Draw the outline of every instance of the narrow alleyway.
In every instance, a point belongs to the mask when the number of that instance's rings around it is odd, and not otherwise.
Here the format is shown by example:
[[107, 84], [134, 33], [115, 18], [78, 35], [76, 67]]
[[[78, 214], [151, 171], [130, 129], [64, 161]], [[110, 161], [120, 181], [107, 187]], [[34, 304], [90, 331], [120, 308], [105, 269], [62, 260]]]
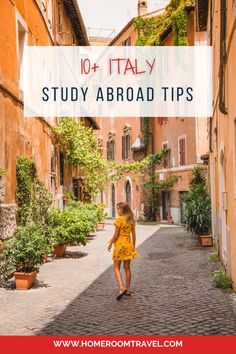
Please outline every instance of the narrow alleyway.
[[236, 335], [236, 306], [235, 295], [223, 292], [215, 288], [212, 281], [211, 272], [215, 265], [207, 261], [211, 249], [202, 249], [195, 240], [180, 228], [163, 226], [158, 230], [156, 226], [145, 226], [139, 225], [137, 229], [140, 258], [133, 261], [133, 288], [134, 292], [131, 298], [125, 296], [120, 302], [116, 301], [117, 288], [113, 278], [111, 256], [106, 250], [107, 241], [112, 234], [113, 225], [106, 225], [106, 230], [97, 233], [94, 239], [85, 247], [74, 247], [70, 248], [66, 258], [59, 260], [52, 260], [42, 267], [38, 276], [39, 282], [31, 291], [20, 291], [0, 289], [1, 306], [0, 313], [1, 321], [0, 334], [36, 334], [45, 335], [60, 334], [69, 335], [98, 334], [102, 335], [137, 334], [156, 334], [229, 335]]

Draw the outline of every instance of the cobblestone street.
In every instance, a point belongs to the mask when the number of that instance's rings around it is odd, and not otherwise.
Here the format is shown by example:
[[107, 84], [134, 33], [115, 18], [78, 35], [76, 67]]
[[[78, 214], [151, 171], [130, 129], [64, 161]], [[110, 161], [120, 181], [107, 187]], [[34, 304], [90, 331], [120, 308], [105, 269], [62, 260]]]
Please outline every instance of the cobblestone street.
[[235, 295], [231, 293], [226, 293], [214, 287], [212, 280], [211, 271], [216, 265], [208, 262], [208, 256], [212, 249], [208, 248], [203, 249], [196, 241], [179, 227], [155, 226], [137, 225], [137, 232], [138, 247], [140, 258], [132, 262], [133, 278], [133, 297], [125, 297], [120, 301], [116, 302], [117, 287], [114, 280], [111, 256], [106, 249], [108, 239], [112, 236], [113, 226], [108, 223], [105, 230], [98, 232], [92, 241], [85, 247], [70, 247], [65, 258], [50, 261], [39, 270], [38, 281], [34, 288], [28, 291], [21, 291], [0, 289], [1, 306], [0, 311], [1, 322], [0, 333], [5, 334], [48, 335], [57, 334], [72, 335], [93, 334], [106, 335], [143, 334], [158, 335], [179, 334], [202, 335], [236, 335], [236, 304]]

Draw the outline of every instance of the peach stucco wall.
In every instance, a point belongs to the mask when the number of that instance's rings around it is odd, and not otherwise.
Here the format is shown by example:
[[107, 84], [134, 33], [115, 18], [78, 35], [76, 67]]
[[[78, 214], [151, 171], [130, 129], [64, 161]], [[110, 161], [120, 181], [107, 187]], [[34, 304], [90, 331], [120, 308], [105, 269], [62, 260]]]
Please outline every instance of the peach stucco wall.
[[213, 37], [213, 96], [214, 112], [212, 124], [212, 146], [213, 150], [211, 154], [211, 178], [213, 205], [213, 231], [215, 236], [219, 236], [220, 252], [221, 258], [227, 270], [228, 274], [231, 274], [234, 282], [234, 288], [236, 291], [236, 216], [235, 212], [236, 208], [236, 125], [235, 121], [236, 113], [235, 97], [236, 87], [236, 68], [235, 64], [236, 60], [236, 2], [231, 0], [227, 1], [227, 33], [226, 37], [227, 59], [225, 70], [225, 86], [226, 106], [228, 111], [227, 115], [222, 114], [219, 109], [219, 81], [220, 51], [220, 1], [216, 0], [213, 4], [213, 25], [212, 29]]

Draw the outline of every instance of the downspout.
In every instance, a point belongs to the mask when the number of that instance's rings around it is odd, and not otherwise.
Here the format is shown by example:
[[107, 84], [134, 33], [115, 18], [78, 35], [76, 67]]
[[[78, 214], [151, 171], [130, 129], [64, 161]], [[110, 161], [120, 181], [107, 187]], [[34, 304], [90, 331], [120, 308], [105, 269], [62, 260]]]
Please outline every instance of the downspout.
[[219, 106], [220, 112], [226, 115], [227, 113], [227, 109], [225, 105], [225, 94], [224, 90], [225, 86], [225, 79], [224, 74], [225, 70], [226, 58], [226, 0], [220, 0], [220, 61], [219, 82]]
[[[213, 117], [209, 117], [209, 150], [211, 154], [213, 152], [212, 143], [212, 129], [213, 121]], [[210, 42], [210, 46], [212, 46], [212, 41], [213, 43], [212, 36], [213, 19], [213, 17], [212, 13], [213, 9], [212, 0], [210, 2]]]

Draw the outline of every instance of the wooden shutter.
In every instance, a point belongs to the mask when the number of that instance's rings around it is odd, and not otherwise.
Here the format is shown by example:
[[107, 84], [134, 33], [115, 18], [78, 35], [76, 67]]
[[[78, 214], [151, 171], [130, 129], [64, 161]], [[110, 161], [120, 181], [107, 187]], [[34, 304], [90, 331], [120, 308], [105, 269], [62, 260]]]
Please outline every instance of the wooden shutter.
[[125, 157], [125, 136], [122, 136], [122, 158], [124, 161]]
[[187, 164], [186, 163], [186, 148], [185, 139], [185, 138], [181, 140], [183, 140], [182, 145], [182, 152], [183, 158], [182, 156], [183, 165]]
[[60, 185], [64, 185], [64, 156], [62, 152], [60, 154]]
[[179, 141], [179, 153], [180, 161], [179, 161], [181, 166], [185, 165], [186, 163], [186, 157], [185, 153], [186, 155], [185, 146], [185, 138], [181, 138]]
[[111, 142], [111, 159], [114, 160], [115, 158], [114, 159], [115, 147], [115, 142], [113, 139]]
[[127, 158], [129, 158], [130, 154], [131, 141], [130, 136], [131, 135], [127, 135]]
[[110, 160], [110, 143], [111, 142], [107, 141], [107, 160]]

